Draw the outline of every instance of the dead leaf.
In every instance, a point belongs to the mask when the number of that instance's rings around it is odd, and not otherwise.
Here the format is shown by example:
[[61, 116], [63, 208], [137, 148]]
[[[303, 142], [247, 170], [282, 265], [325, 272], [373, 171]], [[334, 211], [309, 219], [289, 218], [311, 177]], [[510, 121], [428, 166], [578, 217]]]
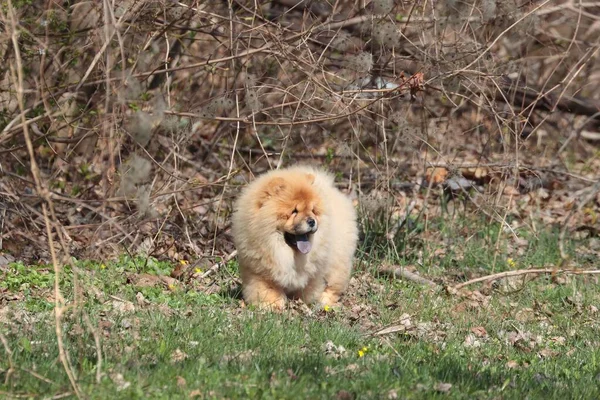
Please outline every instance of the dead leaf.
[[550, 358], [555, 356], [559, 354], [559, 352], [548, 348], [544, 348], [538, 353], [541, 357], [546, 358]]
[[296, 380], [298, 378], [296, 374], [294, 373], [292, 369], [287, 369], [286, 372], [291, 380]]
[[439, 382], [440, 383], [436, 383], [433, 388], [434, 390], [443, 393], [448, 393], [452, 387], [452, 384]]
[[136, 300], [139, 306], [141, 307], [146, 305], [149, 304], [149, 301], [145, 299], [144, 295], [141, 292], [137, 292], [136, 295]]
[[514, 196], [518, 196], [521, 194], [519, 190], [515, 187], [510, 185], [508, 185], [504, 187], [503, 192], [504, 195]]
[[143, 273], [144, 274], [129, 274], [127, 278], [128, 282], [134, 286], [142, 288], [143, 287], [152, 287], [160, 285], [161, 283], [160, 277], [156, 275], [147, 274]]
[[256, 352], [252, 350], [245, 351], [233, 354], [227, 354], [223, 355], [220, 361], [221, 364], [225, 364], [231, 362], [246, 363], [252, 360], [256, 356]]
[[275, 387], [279, 385], [279, 379], [277, 378], [277, 374], [276, 372], [272, 372], [269, 379], [269, 383], [271, 387]]
[[110, 374], [110, 377], [114, 384], [115, 384], [117, 391], [121, 391], [127, 389], [131, 384], [131, 382], [126, 381], [121, 373], [112, 373], [114, 374]]
[[459, 293], [459, 291], [452, 286], [449, 285], [445, 287], [445, 288], [448, 294], [453, 295], [458, 295]]
[[188, 355], [182, 351], [178, 348], [171, 354], [170, 359], [171, 363], [177, 363], [182, 361], [188, 358]]
[[515, 319], [518, 321], [523, 322], [527, 322], [535, 320], [535, 314], [533, 309], [531, 308], [522, 308], [515, 313]]
[[506, 367], [509, 369], [515, 369], [519, 367], [519, 363], [513, 360], [511, 360], [506, 363]]
[[339, 400], [352, 400], [356, 397], [353, 394], [345, 390], [340, 390], [336, 395], [336, 399]]
[[101, 330], [109, 330], [112, 328], [113, 324], [113, 322], [106, 320], [100, 320], [98, 323], [98, 328]]
[[349, 364], [345, 369], [346, 371], [351, 372], [356, 371], [360, 368], [358, 364], [352, 363], [353, 364]]
[[327, 356], [333, 357], [337, 359], [342, 357], [346, 355], [347, 353], [346, 349], [341, 345], [336, 345], [330, 340], [323, 345], [323, 350]]
[[[463, 176], [469, 179], [474, 179], [481, 180], [486, 177], [490, 174], [490, 171], [485, 167], [473, 167], [471, 168], [461, 168], [460, 171]], [[478, 161], [473, 161], [476, 162]]]
[[170, 276], [173, 278], [178, 280], [183, 277], [183, 276], [189, 268], [189, 264], [180, 263], [175, 266], [175, 267], [171, 272]]
[[85, 333], [85, 331], [81, 325], [76, 323], [75, 323], [69, 331], [68, 333], [71, 335], [76, 336], [80, 336]]
[[112, 300], [112, 302], [111, 302], [113, 310], [120, 314], [131, 313], [135, 312], [135, 307], [133, 303], [128, 301], [122, 300]]
[[478, 337], [486, 337], [488, 334], [484, 327], [480, 326], [476, 327], [471, 328], [471, 332], [477, 336]]
[[438, 167], [432, 168], [434, 167], [431, 167], [426, 169], [425, 178], [426, 179], [428, 183], [432, 183], [436, 184], [444, 182], [449, 172], [446, 168]]
[[513, 331], [507, 333], [500, 331], [497, 336], [505, 338], [507, 343], [525, 352], [529, 352], [541, 343], [542, 343], [543, 339], [540, 335], [534, 335], [530, 332], [525, 331], [521, 331], [517, 332]]
[[566, 342], [566, 338], [562, 336], [556, 336], [551, 338], [550, 337], [550, 341], [556, 343], [560, 345], [564, 345]]
[[474, 334], [468, 334], [465, 338], [465, 339], [463, 343], [464, 346], [470, 348], [476, 348], [481, 346], [481, 341], [477, 340]]
[[163, 315], [167, 317], [171, 317], [174, 313], [174, 310], [167, 304], [160, 304], [158, 307], [158, 311]]
[[179, 281], [169, 276], [159, 275], [155, 275], [144, 273], [140, 274], [130, 274], [127, 276], [128, 282], [137, 287], [149, 287], [164, 286], [171, 289], [179, 283]]

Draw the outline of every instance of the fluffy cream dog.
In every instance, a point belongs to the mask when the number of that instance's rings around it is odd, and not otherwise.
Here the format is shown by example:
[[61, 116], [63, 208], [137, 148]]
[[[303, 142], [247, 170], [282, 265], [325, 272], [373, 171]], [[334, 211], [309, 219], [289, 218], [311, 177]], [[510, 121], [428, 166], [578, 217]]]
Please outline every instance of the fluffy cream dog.
[[262, 307], [278, 309], [284, 308], [288, 297], [303, 299], [307, 303], [318, 302], [322, 305], [334, 305], [348, 286], [358, 235], [356, 213], [351, 200], [336, 188], [332, 176], [320, 170], [306, 166], [297, 166], [289, 168], [271, 171], [261, 176], [244, 189], [235, 204], [232, 222], [233, 239], [237, 249], [244, 296], [246, 302]]

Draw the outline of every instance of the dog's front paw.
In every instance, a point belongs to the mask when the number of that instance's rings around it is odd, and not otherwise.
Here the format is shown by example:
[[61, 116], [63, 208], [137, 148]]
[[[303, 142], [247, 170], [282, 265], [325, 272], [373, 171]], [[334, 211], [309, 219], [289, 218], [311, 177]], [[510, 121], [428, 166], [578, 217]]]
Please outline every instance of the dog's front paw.
[[286, 306], [286, 300], [284, 299], [276, 299], [278, 300], [268, 302], [262, 301], [254, 304], [259, 310], [275, 312], [280, 312], [284, 310]]
[[326, 290], [321, 294], [321, 295], [319, 299], [319, 305], [322, 307], [327, 307], [331, 308], [336, 306], [340, 297], [339, 294]]

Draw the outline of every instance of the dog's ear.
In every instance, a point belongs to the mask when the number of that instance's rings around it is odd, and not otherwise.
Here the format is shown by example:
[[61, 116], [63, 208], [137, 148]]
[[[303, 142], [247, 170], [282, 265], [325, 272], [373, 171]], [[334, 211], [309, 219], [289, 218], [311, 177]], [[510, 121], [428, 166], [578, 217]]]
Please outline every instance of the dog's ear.
[[286, 184], [285, 180], [281, 177], [273, 177], [266, 185], [266, 192], [271, 196], [277, 195], [280, 192], [285, 189], [286, 185]]
[[280, 177], [274, 177], [265, 184], [257, 204], [258, 208], [261, 208], [266, 201], [271, 197], [276, 195], [286, 188], [286, 183], [284, 179]]
[[306, 176], [307, 179], [311, 185], [314, 183], [315, 179], [315, 175], [310, 173], [307, 173]]

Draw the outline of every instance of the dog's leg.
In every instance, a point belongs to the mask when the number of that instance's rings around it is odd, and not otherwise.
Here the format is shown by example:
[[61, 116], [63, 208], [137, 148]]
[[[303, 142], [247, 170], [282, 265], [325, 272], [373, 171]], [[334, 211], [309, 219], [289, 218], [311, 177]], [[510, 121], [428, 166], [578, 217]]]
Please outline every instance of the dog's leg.
[[262, 309], [281, 310], [285, 308], [286, 300], [286, 295], [283, 290], [282, 290], [272, 283], [259, 276], [252, 274], [244, 274], [243, 278], [242, 289], [244, 298], [247, 303], [254, 305]]
[[319, 302], [323, 305], [332, 306], [336, 304], [341, 296], [347, 289], [351, 273], [352, 261], [333, 267], [326, 277], [326, 281], [327, 285], [320, 296]]
[[323, 292], [325, 288], [325, 281], [324, 276], [320, 275], [313, 278], [308, 282], [306, 287], [300, 291], [298, 293], [303, 302], [307, 304], [311, 304], [319, 300], [320, 296]]

